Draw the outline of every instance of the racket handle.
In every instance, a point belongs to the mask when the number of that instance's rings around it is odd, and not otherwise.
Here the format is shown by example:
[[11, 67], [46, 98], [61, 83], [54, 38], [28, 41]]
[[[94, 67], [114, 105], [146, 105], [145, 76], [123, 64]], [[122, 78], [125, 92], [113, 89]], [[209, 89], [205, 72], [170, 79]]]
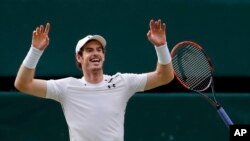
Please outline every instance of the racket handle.
[[217, 111], [220, 116], [228, 128], [229, 128], [230, 125], [233, 125], [233, 123], [230, 118], [225, 111], [221, 105], [220, 107], [218, 107]]

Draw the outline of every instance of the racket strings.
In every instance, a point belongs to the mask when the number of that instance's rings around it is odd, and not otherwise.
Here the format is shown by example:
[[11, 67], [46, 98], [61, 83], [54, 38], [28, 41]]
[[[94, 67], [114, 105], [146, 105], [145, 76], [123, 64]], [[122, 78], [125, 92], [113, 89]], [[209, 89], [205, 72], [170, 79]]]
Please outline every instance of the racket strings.
[[191, 89], [197, 91], [202, 91], [208, 88], [211, 82], [211, 72], [210, 65], [204, 53], [198, 48], [191, 45], [184, 45], [178, 49], [176, 54], [173, 58], [172, 62], [175, 69], [176, 74], [181, 81], [187, 86]]

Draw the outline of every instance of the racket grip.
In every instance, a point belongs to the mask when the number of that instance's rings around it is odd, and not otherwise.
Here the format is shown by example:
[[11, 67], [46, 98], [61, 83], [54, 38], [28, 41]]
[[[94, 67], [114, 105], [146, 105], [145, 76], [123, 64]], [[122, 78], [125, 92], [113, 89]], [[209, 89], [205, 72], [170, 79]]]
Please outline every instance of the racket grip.
[[220, 116], [228, 128], [229, 128], [230, 125], [233, 125], [233, 122], [232, 121], [225, 111], [221, 105], [220, 107], [218, 107], [217, 111]]

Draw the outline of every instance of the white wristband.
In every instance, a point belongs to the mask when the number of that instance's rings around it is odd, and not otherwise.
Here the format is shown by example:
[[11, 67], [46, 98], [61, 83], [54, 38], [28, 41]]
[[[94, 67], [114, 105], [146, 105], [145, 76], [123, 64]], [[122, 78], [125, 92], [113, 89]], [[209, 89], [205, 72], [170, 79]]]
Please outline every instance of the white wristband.
[[31, 47], [23, 62], [23, 65], [26, 67], [31, 69], [35, 69], [38, 62], [43, 52], [43, 51], [40, 50], [32, 46]]
[[160, 64], [165, 65], [170, 63], [172, 59], [168, 48], [167, 44], [157, 47], [155, 45], [156, 54], [157, 52], [158, 62]]

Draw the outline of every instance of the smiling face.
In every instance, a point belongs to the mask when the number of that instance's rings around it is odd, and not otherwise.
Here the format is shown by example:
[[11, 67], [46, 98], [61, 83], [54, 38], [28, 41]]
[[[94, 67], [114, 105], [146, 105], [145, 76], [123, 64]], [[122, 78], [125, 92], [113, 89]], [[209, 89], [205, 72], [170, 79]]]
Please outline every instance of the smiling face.
[[91, 40], [85, 44], [82, 48], [82, 53], [78, 53], [76, 57], [77, 61], [77, 62], [81, 64], [81, 69], [82, 67], [83, 72], [95, 72], [102, 71], [103, 69], [103, 65], [105, 58], [104, 51], [102, 46], [101, 43], [96, 40]]

